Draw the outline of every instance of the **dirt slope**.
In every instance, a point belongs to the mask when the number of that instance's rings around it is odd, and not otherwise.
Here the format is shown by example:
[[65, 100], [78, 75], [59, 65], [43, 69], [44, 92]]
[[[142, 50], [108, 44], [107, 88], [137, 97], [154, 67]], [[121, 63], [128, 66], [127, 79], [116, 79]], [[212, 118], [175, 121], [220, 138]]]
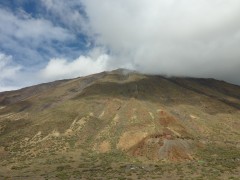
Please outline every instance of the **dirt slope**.
[[159, 76], [152, 76], [120, 69], [114, 71], [101, 73], [84, 77], [68, 80], [58, 81], [26, 88], [16, 91], [0, 93], [0, 159], [7, 166], [12, 166], [12, 162], [23, 162], [38, 158], [44, 158], [52, 155], [87, 152], [97, 154], [123, 153], [131, 161], [136, 159], [142, 162], [188, 162], [201, 160], [203, 156], [200, 152], [211, 146], [224, 149], [232, 148], [239, 152], [240, 142], [240, 87], [212, 79], [179, 78]]

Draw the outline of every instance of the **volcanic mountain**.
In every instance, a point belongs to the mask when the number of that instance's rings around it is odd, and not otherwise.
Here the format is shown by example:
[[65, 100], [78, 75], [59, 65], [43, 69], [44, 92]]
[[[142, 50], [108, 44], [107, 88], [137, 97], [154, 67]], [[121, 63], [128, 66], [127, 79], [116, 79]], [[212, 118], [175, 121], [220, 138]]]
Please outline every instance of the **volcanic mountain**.
[[[125, 170], [138, 169], [145, 169], [137, 165], [133, 167], [132, 163], [147, 164], [154, 164], [155, 171], [159, 164], [190, 163], [208, 163], [216, 162], [222, 166], [222, 162], [229, 162], [232, 174], [239, 175], [240, 141], [240, 86], [212, 79], [168, 77], [156, 75], [148, 75], [123, 69], [116, 70], [68, 80], [62, 80], [25, 88], [20, 90], [0, 93], [0, 177], [21, 177], [25, 175], [32, 178], [36, 173], [39, 177], [52, 178], [88, 177], [85, 170], [91, 170], [107, 162], [112, 171], [118, 164], [124, 164]], [[75, 172], [74, 176], [70, 176], [66, 171]], [[104, 177], [99, 171], [96, 177]], [[128, 177], [138, 177], [136, 173]], [[75, 173], [78, 168], [79, 174]]]

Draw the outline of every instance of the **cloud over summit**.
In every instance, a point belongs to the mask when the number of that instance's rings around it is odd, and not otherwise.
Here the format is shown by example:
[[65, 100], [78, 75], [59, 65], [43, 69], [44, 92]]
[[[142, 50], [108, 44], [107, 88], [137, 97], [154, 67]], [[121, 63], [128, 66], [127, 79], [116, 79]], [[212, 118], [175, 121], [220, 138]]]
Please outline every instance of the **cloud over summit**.
[[[111, 49], [116, 58], [123, 63], [130, 61], [136, 69], [149, 73], [157, 73], [173, 75], [211, 77], [228, 79], [236, 68], [233, 67], [240, 67], [240, 55], [239, 51], [240, 43], [240, 2], [235, 0], [231, 1], [221, 0], [215, 0], [211, 1], [203, 0], [196, 1], [188, 0], [161, 0], [157, 1], [153, 0], [141, 0], [137, 1], [133, 0], [128, 0], [116, 1], [106, 0], [97, 6], [97, 0], [86, 0], [84, 2], [89, 19], [92, 28], [98, 36], [97, 41]], [[220, 76], [225, 73], [225, 77]]]
[[[22, 67], [19, 77], [30, 77], [27, 85], [59, 79], [75, 77], [117, 68], [128, 68], [151, 74], [163, 74], [175, 76], [184, 76], [214, 78], [228, 81], [233, 83], [240, 84], [240, 50], [240, 0], [128, 0], [105, 0], [101, 1], [95, 0], [73, 0], [69, 1], [61, 0], [47, 0], [31, 1], [38, 9], [24, 7], [28, 2], [16, 3], [19, 7], [12, 8], [8, 2], [0, 3], [0, 23], [5, 25], [0, 27], [0, 53], [11, 56], [13, 61], [17, 62], [15, 66]], [[0, 79], [0, 86], [7, 82]], [[11, 74], [12, 79], [14, 79], [15, 74]]]

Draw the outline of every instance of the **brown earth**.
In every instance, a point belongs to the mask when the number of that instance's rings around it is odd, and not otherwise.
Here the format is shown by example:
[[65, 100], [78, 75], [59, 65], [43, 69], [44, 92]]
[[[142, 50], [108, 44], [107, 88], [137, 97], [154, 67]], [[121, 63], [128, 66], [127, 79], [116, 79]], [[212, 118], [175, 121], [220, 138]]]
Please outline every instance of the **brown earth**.
[[[37, 162], [45, 160], [52, 156], [68, 156], [72, 153], [77, 154], [87, 153], [91, 158], [95, 153], [98, 158], [103, 157], [112, 159], [125, 156], [121, 161], [132, 162], [138, 161], [159, 163], [164, 162], [195, 162], [216, 154], [213, 158], [218, 159], [237, 159], [239, 155], [240, 133], [240, 87], [225, 82], [212, 79], [182, 78], [147, 75], [129, 71], [124, 74], [122, 69], [69, 80], [58, 81], [26, 88], [16, 91], [0, 93], [0, 156], [3, 160], [0, 164], [5, 168], [9, 168], [17, 163]], [[228, 154], [226, 150], [231, 148], [234, 153]], [[213, 148], [218, 149], [212, 153]]]

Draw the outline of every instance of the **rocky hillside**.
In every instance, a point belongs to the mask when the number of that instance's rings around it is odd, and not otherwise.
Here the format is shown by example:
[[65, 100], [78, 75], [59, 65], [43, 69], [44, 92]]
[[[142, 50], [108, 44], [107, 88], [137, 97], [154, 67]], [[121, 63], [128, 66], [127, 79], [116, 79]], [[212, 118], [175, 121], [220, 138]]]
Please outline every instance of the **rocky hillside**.
[[[228, 162], [235, 171], [236, 177], [239, 175], [240, 143], [240, 87], [225, 82], [212, 79], [181, 78], [152, 75], [146, 75], [122, 69], [101, 73], [75, 79], [58, 81], [26, 88], [16, 91], [0, 93], [0, 174], [4, 177], [10, 174], [15, 175], [26, 174], [30, 177], [37, 174], [33, 171], [41, 168], [39, 175], [44, 172], [49, 175], [47, 165], [56, 171], [53, 177], [60, 177], [66, 168], [58, 174], [56, 168], [60, 164], [69, 162], [81, 164], [84, 158], [90, 158], [94, 164], [108, 161], [112, 169], [114, 162], [129, 164], [135, 162], [147, 164], [206, 162]], [[65, 159], [62, 163], [61, 158]]]

